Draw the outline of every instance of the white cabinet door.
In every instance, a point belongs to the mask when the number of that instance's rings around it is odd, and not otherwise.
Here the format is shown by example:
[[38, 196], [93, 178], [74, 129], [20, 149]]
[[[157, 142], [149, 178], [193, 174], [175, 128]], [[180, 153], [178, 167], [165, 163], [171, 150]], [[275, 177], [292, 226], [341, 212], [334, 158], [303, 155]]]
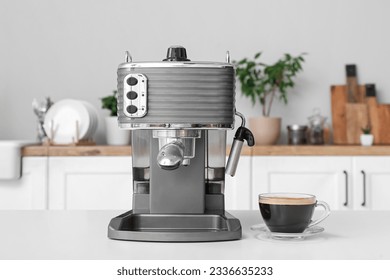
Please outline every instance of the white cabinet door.
[[20, 210], [43, 209], [47, 209], [47, 157], [22, 157], [22, 175], [20, 179], [14, 180], [0, 180], [0, 210]]
[[111, 209], [130, 210], [132, 205], [132, 178], [131, 157], [127, 156], [98, 156], [94, 157], [49, 157], [49, 209]]
[[225, 174], [225, 210], [251, 210], [251, 168], [252, 170], [251, 161], [252, 156], [241, 156], [238, 164], [236, 173], [234, 177]]
[[353, 158], [354, 170], [354, 203], [355, 209], [364, 210], [364, 209], [377, 210], [390, 210], [390, 156], [362, 156]]
[[253, 162], [252, 181], [253, 187], [252, 198], [252, 207], [257, 210], [258, 206], [257, 197], [259, 193], [270, 192], [291, 192], [308, 193], [316, 195], [318, 200], [323, 200], [328, 203], [333, 210], [346, 209], [351, 209], [352, 206], [351, 201], [351, 188], [352, 184], [351, 179], [351, 175], [352, 165], [350, 157], [327, 156], [253, 156]]

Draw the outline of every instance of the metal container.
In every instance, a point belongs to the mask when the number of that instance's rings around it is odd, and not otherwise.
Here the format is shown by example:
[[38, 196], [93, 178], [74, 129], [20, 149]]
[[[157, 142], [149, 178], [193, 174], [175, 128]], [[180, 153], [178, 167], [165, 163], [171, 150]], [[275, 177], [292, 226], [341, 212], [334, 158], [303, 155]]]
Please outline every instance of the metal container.
[[300, 145], [307, 144], [307, 131], [308, 127], [307, 126], [294, 124], [295, 125], [291, 125], [287, 126], [288, 134], [288, 144], [291, 145]]
[[320, 110], [316, 107], [313, 111], [313, 115], [308, 118], [310, 127], [309, 132], [309, 143], [315, 145], [319, 145], [324, 144], [324, 129], [325, 123], [327, 118], [323, 116], [320, 114]]

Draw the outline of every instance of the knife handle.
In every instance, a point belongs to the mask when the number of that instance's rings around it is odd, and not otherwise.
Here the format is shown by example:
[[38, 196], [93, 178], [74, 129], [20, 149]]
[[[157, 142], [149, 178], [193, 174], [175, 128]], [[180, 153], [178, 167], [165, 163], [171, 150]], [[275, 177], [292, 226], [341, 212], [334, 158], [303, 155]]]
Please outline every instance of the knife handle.
[[352, 64], [354, 65], [346, 65], [346, 73], [347, 77], [357, 77], [357, 74], [356, 65]]
[[346, 65], [347, 89], [348, 102], [353, 103], [360, 102], [359, 93], [357, 78], [357, 74], [356, 65]]
[[366, 97], [376, 97], [376, 91], [375, 84], [367, 84], [365, 85], [366, 93]]

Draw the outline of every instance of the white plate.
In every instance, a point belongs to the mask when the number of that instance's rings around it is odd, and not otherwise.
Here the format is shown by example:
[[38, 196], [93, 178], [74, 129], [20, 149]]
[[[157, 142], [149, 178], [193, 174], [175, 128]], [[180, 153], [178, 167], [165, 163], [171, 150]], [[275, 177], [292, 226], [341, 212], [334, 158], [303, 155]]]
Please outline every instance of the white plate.
[[96, 131], [97, 130], [98, 122], [98, 115], [97, 111], [95, 107], [89, 103], [85, 101], [82, 101], [84, 105], [87, 109], [89, 113], [90, 119], [90, 124], [89, 129], [84, 138], [82, 139], [91, 139]]
[[314, 226], [307, 228], [304, 232], [300, 233], [288, 233], [272, 232], [263, 224], [257, 224], [259, 225], [255, 225], [251, 226], [251, 230], [253, 230], [259, 232], [261, 236], [259, 237], [276, 239], [283, 240], [302, 240], [308, 237], [320, 234], [324, 231], [324, 228], [318, 226]]
[[45, 117], [44, 124], [44, 128], [50, 140], [57, 144], [70, 144], [76, 142], [77, 140], [84, 139], [88, 134], [91, 124], [91, 117], [89, 112], [83, 101], [71, 99], [66, 99], [55, 103], [48, 111]]

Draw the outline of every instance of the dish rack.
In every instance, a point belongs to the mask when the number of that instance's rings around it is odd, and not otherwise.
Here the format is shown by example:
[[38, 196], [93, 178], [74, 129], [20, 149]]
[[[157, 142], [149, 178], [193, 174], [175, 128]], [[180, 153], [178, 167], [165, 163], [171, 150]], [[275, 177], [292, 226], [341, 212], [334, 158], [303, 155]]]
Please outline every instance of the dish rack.
[[[75, 137], [72, 137], [72, 143], [66, 144], [59, 144], [55, 142], [48, 137], [43, 141], [42, 145], [49, 146], [91, 146], [96, 145], [96, 141], [95, 143], [92, 139], [86, 138], [88, 139], [80, 139], [80, 129], [79, 122], [75, 120]], [[50, 131], [50, 135], [52, 135], [54, 140], [56, 131], [54, 131], [54, 122], [55, 121], [51, 120]]]
[[47, 137], [46, 141], [47, 145], [64, 146], [76, 146], [95, 145], [92, 138], [97, 129], [98, 123], [97, 111], [91, 104], [82, 100], [66, 99], [58, 102], [52, 105], [45, 116], [43, 127]]

